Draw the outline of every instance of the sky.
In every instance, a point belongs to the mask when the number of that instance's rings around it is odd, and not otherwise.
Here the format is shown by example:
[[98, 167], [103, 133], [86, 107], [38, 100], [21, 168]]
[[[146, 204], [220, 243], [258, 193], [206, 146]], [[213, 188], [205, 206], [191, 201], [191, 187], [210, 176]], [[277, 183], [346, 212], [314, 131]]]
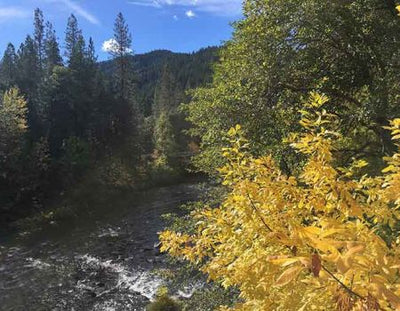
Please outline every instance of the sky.
[[241, 18], [241, 0], [0, 0], [0, 53], [2, 54], [9, 41], [18, 47], [28, 34], [33, 33], [33, 10], [38, 7], [44, 12], [45, 19], [53, 23], [62, 48], [67, 18], [71, 13], [75, 14], [86, 38], [93, 37], [96, 45], [96, 50], [100, 60], [104, 60], [109, 58], [107, 51], [112, 45], [113, 27], [114, 21], [118, 12], [122, 12], [130, 28], [133, 38], [133, 52], [139, 54], [158, 49], [166, 49], [177, 52], [191, 52], [207, 46], [218, 45], [230, 38], [232, 31], [230, 23]]

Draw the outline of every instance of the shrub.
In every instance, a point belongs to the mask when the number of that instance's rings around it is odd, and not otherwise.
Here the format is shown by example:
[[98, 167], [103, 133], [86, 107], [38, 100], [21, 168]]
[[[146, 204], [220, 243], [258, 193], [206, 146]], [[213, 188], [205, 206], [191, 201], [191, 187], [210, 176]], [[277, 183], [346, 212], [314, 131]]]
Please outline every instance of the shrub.
[[[396, 154], [385, 158], [387, 165], [380, 176], [370, 177], [361, 172], [369, 164], [362, 159], [354, 160], [345, 167], [335, 167], [335, 145], [340, 141], [341, 135], [337, 130], [339, 123], [336, 116], [328, 113], [322, 106], [329, 100], [324, 96], [312, 94], [310, 101], [303, 109], [301, 123], [305, 133], [292, 134], [287, 141], [298, 152], [308, 159], [299, 174], [287, 175], [282, 172], [271, 156], [253, 158], [248, 151], [248, 142], [242, 137], [240, 125], [228, 132], [232, 146], [223, 150], [227, 163], [220, 171], [230, 192], [218, 208], [207, 207], [193, 212], [197, 227], [194, 233], [166, 231], [161, 234], [162, 250], [200, 265], [203, 272], [207, 273], [210, 279], [220, 282], [226, 288], [237, 286], [244, 302], [236, 304], [235, 310], [400, 310], [400, 241], [399, 237], [400, 201], [400, 143]], [[400, 139], [400, 119], [394, 119], [387, 128], [392, 132], [392, 139], [397, 143]]]

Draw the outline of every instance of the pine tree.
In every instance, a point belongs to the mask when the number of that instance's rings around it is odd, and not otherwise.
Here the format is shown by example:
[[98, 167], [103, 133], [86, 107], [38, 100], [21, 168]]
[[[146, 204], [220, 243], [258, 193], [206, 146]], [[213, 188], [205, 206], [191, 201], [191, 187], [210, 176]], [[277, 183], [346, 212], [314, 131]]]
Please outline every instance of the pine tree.
[[80, 34], [77, 39], [77, 41], [74, 49], [69, 60], [69, 66], [71, 69], [76, 71], [80, 73], [81, 72], [85, 70], [86, 49], [86, 44], [83, 36]]
[[10, 43], [9, 43], [7, 47], [1, 62], [0, 73], [0, 78], [2, 89], [8, 89], [15, 84], [16, 80], [16, 63], [17, 57], [14, 45]]
[[70, 69], [65, 67], [56, 66], [53, 70], [53, 73], [50, 78], [46, 90], [47, 112], [48, 118], [47, 131], [49, 138], [49, 148], [54, 157], [59, 157], [61, 154], [62, 145], [64, 140], [71, 136], [77, 136], [78, 121], [77, 110], [77, 106], [80, 95], [80, 91], [77, 90], [77, 86]]
[[95, 49], [95, 45], [93, 40], [90, 36], [87, 48], [85, 51], [85, 73], [87, 77], [87, 82], [91, 84], [89, 85], [90, 89], [94, 91], [95, 87], [96, 88], [95, 84], [97, 84], [96, 80], [99, 78], [98, 70], [97, 57]]
[[45, 27], [44, 22], [43, 13], [38, 7], [34, 12], [34, 36], [35, 48], [37, 53], [38, 59], [38, 63], [40, 71], [44, 70], [45, 48]]
[[86, 58], [89, 64], [94, 65], [92, 64], [96, 64], [97, 60], [97, 59], [94, 42], [92, 38], [93, 37], [90, 37], [86, 53]]
[[38, 87], [36, 96], [32, 99], [34, 103], [33, 102], [35, 117], [35, 124], [30, 124], [31, 129], [30, 133], [33, 140], [38, 141], [43, 140], [42, 137], [48, 137], [50, 128], [49, 112], [52, 93], [53, 83], [51, 76], [55, 67], [62, 66], [63, 62], [60, 53], [59, 45], [57, 39], [56, 34], [51, 23], [47, 21], [45, 28], [44, 48], [43, 65], [44, 77]]
[[40, 73], [39, 68], [40, 68], [38, 56], [34, 41], [31, 36], [28, 35], [24, 43], [20, 47], [18, 51], [17, 72], [17, 83], [22, 92], [27, 95], [28, 98], [31, 99], [36, 95], [36, 91], [40, 80]]
[[55, 31], [53, 28], [53, 25], [49, 22], [47, 22], [46, 25], [45, 49], [46, 68], [47, 74], [50, 74], [55, 66], [61, 66], [62, 64], [62, 58], [60, 54], [60, 50]]
[[131, 45], [132, 43], [132, 37], [128, 27], [122, 14], [123, 13], [119, 13], [116, 19], [114, 26], [114, 38], [115, 46], [110, 52], [114, 59], [116, 63], [117, 67], [117, 78], [118, 84], [117, 88], [121, 98], [127, 99], [129, 91], [129, 87], [130, 79], [129, 74], [131, 69], [130, 66], [130, 56], [132, 53]]
[[78, 26], [78, 22], [76, 18], [72, 13], [68, 20], [66, 32], [65, 45], [65, 56], [66, 56], [68, 60], [68, 64], [70, 64], [77, 52], [77, 48], [81, 45], [83, 37], [82, 36], [82, 31], [80, 30]]
[[42, 76], [40, 68], [39, 61], [34, 39], [28, 35], [24, 43], [20, 47], [18, 51], [17, 70], [17, 78], [16, 83], [21, 91], [26, 96], [28, 107], [28, 124], [30, 129], [29, 134], [32, 139], [38, 131], [38, 113], [39, 87], [41, 84], [41, 80]]
[[163, 111], [169, 111], [173, 112], [183, 99], [183, 93], [171, 71], [170, 65], [166, 64], [163, 68], [161, 78], [155, 90], [154, 102], [153, 109], [153, 115], [157, 116]]
[[165, 165], [174, 165], [173, 160], [178, 148], [175, 138], [174, 131], [173, 127], [171, 123], [169, 114], [165, 111], [161, 111], [156, 121], [154, 131], [154, 143], [156, 155], [161, 162]]
[[122, 13], [119, 13], [114, 24], [114, 43], [110, 53], [113, 58], [116, 67], [115, 74], [115, 81], [114, 85], [115, 95], [117, 101], [113, 109], [116, 127], [115, 128], [116, 133], [120, 134], [131, 135], [136, 132], [135, 128], [137, 123], [134, 116], [136, 111], [133, 94], [133, 87], [131, 62], [132, 48], [131, 50], [132, 38], [130, 32]]

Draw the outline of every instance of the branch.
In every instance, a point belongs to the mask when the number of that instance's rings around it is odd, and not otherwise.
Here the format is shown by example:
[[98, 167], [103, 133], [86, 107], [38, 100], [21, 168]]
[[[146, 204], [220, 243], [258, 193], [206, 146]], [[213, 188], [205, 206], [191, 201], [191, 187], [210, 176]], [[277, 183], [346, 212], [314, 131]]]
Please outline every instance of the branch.
[[247, 192], [247, 196], [250, 202], [252, 207], [256, 214], [260, 219], [267, 230], [269, 233], [274, 232], [265, 221], [258, 209], [252, 200], [249, 194]]
[[365, 300], [365, 298], [359, 294], [355, 292], [347, 286], [341, 281], [330, 271], [323, 265], [321, 265], [322, 269], [326, 272], [337, 282], [350, 294], [357, 297], [362, 300]]
[[[355, 292], [341, 281], [330, 271], [323, 265], [321, 265], [322, 269], [326, 272], [342, 287], [350, 294], [362, 300], [366, 299], [361, 295]], [[253, 209], [262, 222], [266, 230], [270, 233], [270, 232], [274, 232], [265, 221], [260, 213], [258, 209], [252, 200], [249, 194], [247, 192], [247, 196]], [[285, 245], [288, 249], [292, 251], [292, 248], [287, 245]]]

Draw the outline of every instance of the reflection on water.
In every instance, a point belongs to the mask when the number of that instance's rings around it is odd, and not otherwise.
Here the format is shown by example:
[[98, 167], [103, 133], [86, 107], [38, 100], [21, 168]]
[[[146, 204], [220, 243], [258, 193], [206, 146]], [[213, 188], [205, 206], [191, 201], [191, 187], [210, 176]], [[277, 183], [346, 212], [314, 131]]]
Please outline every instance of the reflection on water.
[[[196, 187], [191, 183], [150, 190], [142, 195], [137, 203], [127, 202], [125, 208], [107, 213], [89, 224], [59, 227], [59, 232], [48, 232], [39, 237], [23, 240], [7, 241], [7, 245], [0, 246], [0, 311], [83, 310], [116, 310], [143, 310], [145, 305], [153, 298], [158, 288], [164, 281], [152, 271], [164, 267], [168, 264], [164, 255], [160, 254], [157, 248], [157, 232], [164, 227], [159, 215], [176, 210], [180, 204], [196, 199], [197, 193]], [[200, 284], [195, 284], [191, 287], [178, 290], [175, 294], [188, 298]]]

